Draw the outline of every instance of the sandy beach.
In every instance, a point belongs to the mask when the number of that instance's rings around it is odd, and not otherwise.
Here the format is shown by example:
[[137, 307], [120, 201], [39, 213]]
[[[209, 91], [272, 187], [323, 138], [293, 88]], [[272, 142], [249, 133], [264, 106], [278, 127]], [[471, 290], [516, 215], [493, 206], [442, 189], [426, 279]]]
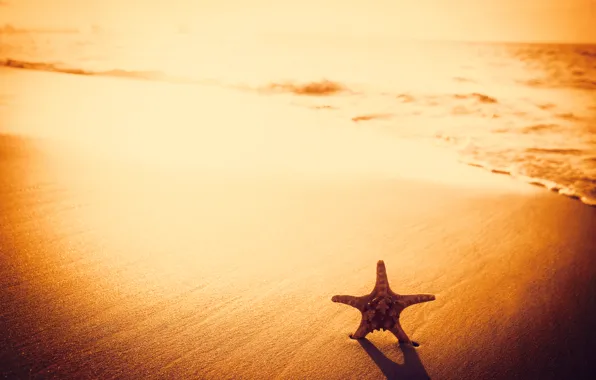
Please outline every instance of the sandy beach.
[[[395, 175], [391, 174], [400, 155], [395, 146], [356, 126], [339, 134], [333, 126], [320, 133], [323, 122], [280, 103], [275, 111], [243, 94], [231, 95], [220, 90], [194, 90], [200, 105], [178, 102], [168, 118], [157, 119], [153, 110], [165, 97], [190, 91], [184, 86], [169, 85], [155, 90], [142, 81], [82, 77], [4, 69], [0, 73], [6, 90], [0, 121], [0, 372], [4, 378], [195, 378], [208, 379], [317, 378], [550, 379], [591, 378], [595, 375], [596, 329], [596, 209], [560, 195], [474, 168], [449, 166], [450, 179], [429, 179], [424, 173], [443, 163], [411, 162]], [[334, 294], [364, 295], [374, 287], [376, 260], [385, 260], [391, 288], [399, 294], [431, 293], [437, 300], [408, 308], [402, 315], [402, 326], [419, 347], [400, 346], [390, 332], [377, 332], [360, 341], [349, 339], [361, 320], [357, 310], [330, 301]], [[230, 127], [232, 118], [250, 119], [263, 133], [249, 134]], [[296, 113], [280, 133], [275, 114]], [[211, 123], [192, 142], [187, 128]], [[147, 125], [168, 123], [168, 135], [155, 132]], [[125, 102], [135, 94], [145, 94], [145, 104]], [[205, 111], [191, 121], [184, 118], [192, 108]], [[147, 128], [141, 140], [134, 137], [140, 127]], [[212, 148], [227, 139], [225, 151]], [[162, 146], [161, 160], [151, 156]]]

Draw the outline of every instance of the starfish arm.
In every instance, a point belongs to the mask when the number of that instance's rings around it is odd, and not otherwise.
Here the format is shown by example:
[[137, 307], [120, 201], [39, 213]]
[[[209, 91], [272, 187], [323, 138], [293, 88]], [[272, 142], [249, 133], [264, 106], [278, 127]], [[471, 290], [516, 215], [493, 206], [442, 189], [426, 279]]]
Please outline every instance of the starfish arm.
[[363, 310], [368, 302], [368, 297], [364, 296], [358, 297], [346, 295], [336, 295], [332, 297], [332, 301], [338, 303], [342, 303], [353, 307], [361, 311]]
[[373, 293], [375, 293], [382, 296], [387, 294], [389, 290], [389, 285], [385, 265], [383, 260], [379, 260], [377, 264], [377, 268], [376, 281]]
[[432, 301], [436, 299], [434, 295], [426, 294], [418, 294], [416, 295], [399, 295], [399, 300], [404, 304], [404, 308], [415, 304]]
[[412, 344], [411, 341], [401, 326], [398, 319], [395, 325], [390, 331], [395, 335], [400, 343], [411, 344]]
[[366, 335], [372, 331], [369, 326], [366, 319], [362, 318], [361, 322], [358, 328], [355, 333], [350, 335], [350, 338], [355, 339], [361, 339], [365, 337]]

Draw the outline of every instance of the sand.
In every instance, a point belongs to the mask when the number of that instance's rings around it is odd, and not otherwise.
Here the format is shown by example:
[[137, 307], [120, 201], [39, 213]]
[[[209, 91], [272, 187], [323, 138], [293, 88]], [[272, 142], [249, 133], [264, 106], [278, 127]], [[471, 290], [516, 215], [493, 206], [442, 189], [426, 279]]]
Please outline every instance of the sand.
[[[391, 151], [367, 132], [352, 131], [332, 149], [337, 159], [308, 163], [299, 149], [289, 149], [284, 135], [262, 145], [259, 153], [221, 164], [225, 156], [212, 153], [199, 166], [188, 164], [188, 155], [161, 166], [154, 165], [144, 149], [135, 157], [92, 151], [86, 137], [70, 138], [90, 105], [83, 101], [68, 114], [78, 86], [86, 88], [77, 94], [97, 94], [121, 82], [5, 70], [0, 75], [11, 84], [0, 139], [0, 358], [2, 375], [8, 378], [360, 378], [399, 378], [471, 379], [486, 378], [591, 378], [595, 373], [596, 268], [595, 243], [596, 209], [564, 197], [470, 168], [453, 181], [404, 175], [390, 176], [388, 166], [381, 171], [369, 170]], [[432, 293], [437, 300], [408, 308], [402, 315], [402, 326], [419, 347], [399, 347], [390, 332], [376, 332], [361, 342], [347, 338], [359, 324], [359, 311], [330, 301], [333, 294], [367, 294], [374, 285], [376, 261], [385, 260], [392, 290], [402, 294]], [[341, 163], [362, 162], [364, 155], [349, 148], [354, 141], [365, 142], [365, 152], [382, 152], [355, 170]], [[150, 88], [146, 83], [127, 81], [116, 89], [130, 94]], [[25, 114], [27, 101], [40, 106], [53, 98], [57, 106]], [[40, 81], [56, 90], [53, 96], [33, 92], [31, 86]], [[276, 151], [284, 153], [274, 166], [258, 171]], [[264, 106], [251, 106], [252, 118], [260, 116]], [[98, 132], [92, 138], [110, 139]]]

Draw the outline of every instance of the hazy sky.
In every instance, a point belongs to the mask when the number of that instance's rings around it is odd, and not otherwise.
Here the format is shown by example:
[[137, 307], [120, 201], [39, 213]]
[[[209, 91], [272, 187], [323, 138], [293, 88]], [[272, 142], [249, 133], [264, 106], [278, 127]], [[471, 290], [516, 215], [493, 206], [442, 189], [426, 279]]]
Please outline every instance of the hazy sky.
[[94, 24], [111, 27], [127, 27], [136, 29], [171, 28], [184, 25], [196, 30], [227, 31], [231, 33], [268, 32], [357, 34], [382, 34], [406, 38], [420, 38], [466, 40], [596, 42], [596, 0], [0, 0], [0, 23], [11, 23], [16, 26], [33, 27], [80, 27]]

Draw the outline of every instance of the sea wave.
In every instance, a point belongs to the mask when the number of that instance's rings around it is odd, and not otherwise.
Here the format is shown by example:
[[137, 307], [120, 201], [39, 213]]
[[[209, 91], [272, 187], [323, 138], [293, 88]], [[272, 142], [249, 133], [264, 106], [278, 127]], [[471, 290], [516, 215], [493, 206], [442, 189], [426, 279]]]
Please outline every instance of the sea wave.
[[532, 153], [557, 154], [562, 155], [580, 155], [584, 154], [584, 151], [577, 149], [552, 148], [527, 148], [525, 152]]
[[573, 88], [585, 90], [596, 90], [596, 81], [589, 78], [575, 78], [573, 79], [553, 81], [552, 79], [534, 78], [532, 79], [518, 81], [522, 84], [530, 87], [539, 88], [546, 88], [544, 89], [553, 88]]
[[316, 96], [327, 96], [342, 93], [351, 93], [352, 91], [346, 86], [338, 82], [325, 79], [318, 81], [312, 81], [303, 83], [291, 82], [270, 83], [263, 86], [251, 86], [239, 84], [226, 83], [211, 79], [201, 79], [176, 76], [172, 76], [160, 71], [140, 71], [119, 69], [101, 70], [92, 70], [68, 66], [62, 63], [44, 62], [35, 62], [11, 59], [9, 58], [4, 60], [0, 60], [0, 67], [59, 73], [75, 75], [90, 76], [112, 77], [181, 83], [208, 85], [215, 85], [244, 90], [251, 90], [260, 92], [279, 93], [289, 93], [297, 95]]
[[524, 134], [540, 133], [545, 132], [550, 132], [555, 131], [561, 128], [561, 126], [557, 124], [551, 123], [547, 124], [534, 124], [520, 129], [520, 132]]
[[387, 119], [391, 118], [392, 114], [366, 114], [364, 115], [360, 115], [352, 117], [351, 121], [356, 122], [368, 121], [382, 119]]
[[[573, 186], [565, 185], [553, 180], [536, 176], [529, 176], [521, 174], [513, 170], [495, 167], [488, 163], [471, 160], [461, 159], [460, 162], [470, 166], [480, 168], [489, 171], [494, 174], [505, 175], [532, 185], [542, 187], [558, 194], [580, 201], [585, 204], [592, 207], [596, 207], [596, 181], [587, 177], [584, 182], [592, 183], [592, 187], [586, 191], [577, 188]], [[590, 193], [592, 195], [586, 195], [586, 193]]]
[[38, 62], [34, 62], [10, 59], [0, 60], [0, 67], [5, 67], [17, 69], [21, 69], [69, 74], [75, 75], [96, 76], [123, 77], [139, 79], [156, 80], [163, 80], [167, 78], [167, 75], [158, 71], [132, 71], [120, 69], [116, 69], [101, 71], [95, 71], [72, 67], [60, 63]]
[[324, 96], [332, 95], [348, 91], [347, 87], [339, 83], [325, 79], [306, 83], [294, 83], [290, 82], [282, 83], [273, 83], [266, 87], [273, 91], [287, 92], [299, 95]]
[[586, 91], [596, 91], [596, 74], [594, 62], [596, 55], [596, 45], [555, 45], [527, 44], [522, 46], [508, 45], [508, 54], [525, 67], [524, 73], [532, 75], [526, 75], [522, 78], [517, 78], [517, 83], [534, 88], [545, 89], [569, 88]]
[[396, 96], [397, 97], [395, 98], [404, 103], [410, 103], [416, 101], [416, 98], [410, 94], [403, 93], [405, 94], [400, 94]]
[[452, 96], [456, 99], [470, 99], [475, 100], [480, 103], [491, 104], [498, 103], [498, 100], [496, 98], [480, 93], [473, 93], [469, 94], [456, 94]]

